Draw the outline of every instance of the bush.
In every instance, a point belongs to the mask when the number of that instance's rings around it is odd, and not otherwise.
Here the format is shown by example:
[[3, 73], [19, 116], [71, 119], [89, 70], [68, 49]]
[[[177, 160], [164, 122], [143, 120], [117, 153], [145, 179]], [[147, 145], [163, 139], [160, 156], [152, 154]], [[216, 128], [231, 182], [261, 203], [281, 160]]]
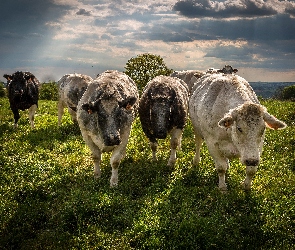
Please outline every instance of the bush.
[[55, 101], [58, 100], [58, 88], [56, 83], [54, 82], [51, 82], [47, 83], [43, 83], [41, 86], [39, 95], [39, 99], [44, 100], [51, 100]]
[[281, 90], [280, 91], [278, 95], [278, 99], [283, 100], [288, 100], [295, 101], [295, 85], [291, 86], [289, 86], [284, 88]]
[[125, 67], [126, 71], [124, 73], [128, 75], [137, 85], [140, 94], [148, 82], [154, 78], [155, 77], [161, 75], [166, 75], [166, 76], [170, 75], [173, 71], [173, 70], [168, 68], [165, 63], [162, 57], [161, 56], [145, 53], [147, 54], [142, 54], [137, 56], [137, 57], [129, 59]]
[[1, 81], [0, 86], [0, 97], [5, 97], [6, 95], [6, 90], [3, 83]]

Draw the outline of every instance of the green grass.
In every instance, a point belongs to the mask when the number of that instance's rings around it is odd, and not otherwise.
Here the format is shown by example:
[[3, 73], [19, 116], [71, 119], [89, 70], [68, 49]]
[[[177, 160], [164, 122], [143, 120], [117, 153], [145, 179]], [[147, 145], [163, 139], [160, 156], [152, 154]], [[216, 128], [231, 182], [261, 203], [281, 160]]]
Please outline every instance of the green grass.
[[267, 130], [262, 161], [254, 180], [252, 192], [244, 192], [239, 185], [245, 175], [245, 168], [237, 160], [232, 162], [227, 174], [228, 193], [222, 194], [217, 190], [218, 178], [205, 144], [202, 149], [200, 166], [194, 167], [192, 163], [194, 148], [193, 135], [190, 122], [185, 129], [182, 144], [182, 151], [178, 152], [178, 159], [175, 167], [167, 167], [169, 152], [169, 140], [160, 140], [157, 163], [152, 162], [151, 150], [143, 133], [138, 118], [134, 123], [126, 155], [119, 168], [119, 186], [113, 189], [108, 186], [111, 173], [109, 163], [110, 154], [104, 154], [102, 164], [102, 177], [96, 182], [93, 177], [93, 165], [90, 152], [82, 139], [78, 126], [72, 123], [68, 113], [64, 116], [62, 126], [57, 127], [57, 110], [55, 101], [40, 101], [35, 122], [36, 129], [31, 130], [26, 112], [22, 112], [18, 130], [13, 130], [13, 116], [6, 98], [0, 98], [0, 249], [266, 249], [294, 249], [295, 237], [295, 116], [295, 103], [269, 100], [263, 102], [270, 112], [287, 123], [289, 128], [281, 131], [273, 131]]

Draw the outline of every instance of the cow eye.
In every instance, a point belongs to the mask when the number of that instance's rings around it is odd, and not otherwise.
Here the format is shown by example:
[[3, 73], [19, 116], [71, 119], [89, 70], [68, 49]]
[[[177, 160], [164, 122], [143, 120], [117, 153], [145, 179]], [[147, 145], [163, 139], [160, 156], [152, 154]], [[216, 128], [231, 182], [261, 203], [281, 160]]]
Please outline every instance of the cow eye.
[[237, 126], [237, 130], [241, 133], [243, 132], [241, 128], [242, 127]]

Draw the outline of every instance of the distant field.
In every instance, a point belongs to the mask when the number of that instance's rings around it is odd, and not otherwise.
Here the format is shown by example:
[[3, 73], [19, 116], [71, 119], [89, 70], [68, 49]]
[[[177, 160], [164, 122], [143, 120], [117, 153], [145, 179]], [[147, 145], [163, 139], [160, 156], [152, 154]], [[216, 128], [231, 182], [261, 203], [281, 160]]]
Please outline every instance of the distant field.
[[18, 130], [13, 130], [13, 116], [6, 98], [0, 98], [0, 249], [233, 249], [294, 249], [295, 233], [295, 102], [263, 101], [269, 112], [288, 124], [288, 128], [281, 131], [273, 131], [267, 130], [262, 161], [254, 180], [252, 192], [244, 192], [239, 185], [245, 175], [245, 168], [237, 161], [232, 162], [227, 174], [228, 192], [222, 195], [217, 188], [218, 178], [206, 146], [202, 148], [200, 165], [196, 167], [192, 165], [194, 150], [194, 144], [191, 124], [188, 122], [183, 135], [182, 149], [178, 154], [178, 159], [174, 167], [165, 166], [169, 156], [168, 139], [160, 141], [157, 163], [152, 162], [148, 141], [143, 134], [138, 117], [134, 123], [126, 155], [119, 168], [119, 187], [112, 190], [109, 186], [111, 170], [109, 163], [110, 154], [105, 154], [102, 163], [102, 178], [96, 182], [93, 178], [93, 165], [90, 153], [82, 138], [78, 127], [72, 123], [69, 114], [65, 116], [61, 127], [57, 127], [57, 110], [55, 101], [40, 101], [35, 123], [36, 128], [31, 130], [26, 112], [22, 112]]
[[295, 85], [295, 82], [250, 82], [250, 84], [254, 90], [258, 97], [259, 96], [266, 99], [270, 98], [273, 98], [277, 92], [279, 90], [289, 86]]

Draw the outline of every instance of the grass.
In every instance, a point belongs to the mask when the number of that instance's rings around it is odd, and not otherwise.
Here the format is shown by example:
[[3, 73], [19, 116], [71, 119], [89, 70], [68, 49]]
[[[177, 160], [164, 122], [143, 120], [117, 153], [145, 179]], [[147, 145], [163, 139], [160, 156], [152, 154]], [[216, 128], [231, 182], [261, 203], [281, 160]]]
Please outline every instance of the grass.
[[202, 149], [200, 166], [193, 167], [194, 146], [192, 129], [189, 121], [183, 134], [182, 151], [178, 152], [178, 159], [175, 167], [167, 167], [169, 152], [169, 140], [161, 140], [157, 162], [152, 162], [151, 151], [142, 130], [138, 118], [134, 123], [127, 149], [127, 154], [119, 167], [119, 187], [114, 189], [108, 187], [111, 171], [109, 164], [110, 154], [104, 154], [102, 164], [102, 177], [96, 182], [93, 177], [93, 165], [90, 153], [82, 138], [78, 126], [72, 123], [68, 113], [64, 116], [62, 126], [58, 128], [56, 101], [40, 101], [35, 123], [36, 128], [31, 130], [26, 112], [22, 112], [18, 130], [13, 130], [13, 116], [6, 98], [0, 98], [0, 249], [294, 249], [295, 237], [295, 134], [295, 103], [269, 100], [263, 102], [270, 112], [287, 123], [289, 128], [281, 131], [273, 131], [267, 130], [262, 161], [254, 180], [252, 192], [244, 192], [239, 185], [245, 175], [245, 168], [237, 161], [233, 161], [227, 173], [228, 192], [222, 195], [217, 188], [218, 178], [205, 144]]

